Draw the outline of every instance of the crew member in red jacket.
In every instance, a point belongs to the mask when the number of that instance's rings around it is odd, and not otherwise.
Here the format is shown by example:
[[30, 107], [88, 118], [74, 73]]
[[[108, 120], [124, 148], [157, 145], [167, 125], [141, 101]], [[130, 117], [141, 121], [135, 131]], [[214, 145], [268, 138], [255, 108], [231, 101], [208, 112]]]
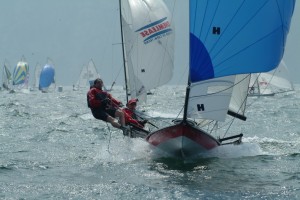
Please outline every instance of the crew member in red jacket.
[[129, 100], [127, 104], [126, 105], [127, 107], [123, 109], [123, 111], [125, 114], [125, 124], [128, 125], [135, 125], [139, 127], [140, 128], [144, 128], [145, 123], [147, 123], [147, 120], [138, 120], [138, 118], [135, 113], [135, 111], [137, 104], [138, 99], [134, 98], [134, 99]]
[[[88, 106], [91, 110], [93, 115], [96, 119], [98, 119], [111, 123], [111, 125], [115, 127], [123, 130], [124, 134], [127, 134], [128, 129], [125, 126], [125, 121], [124, 114], [120, 108], [118, 108], [122, 105], [121, 101], [118, 100], [112, 97], [112, 95], [107, 92], [102, 90], [103, 85], [103, 81], [101, 79], [97, 78], [94, 82], [94, 84], [90, 89], [87, 94], [87, 100]], [[114, 118], [118, 117], [120, 121], [120, 123]]]

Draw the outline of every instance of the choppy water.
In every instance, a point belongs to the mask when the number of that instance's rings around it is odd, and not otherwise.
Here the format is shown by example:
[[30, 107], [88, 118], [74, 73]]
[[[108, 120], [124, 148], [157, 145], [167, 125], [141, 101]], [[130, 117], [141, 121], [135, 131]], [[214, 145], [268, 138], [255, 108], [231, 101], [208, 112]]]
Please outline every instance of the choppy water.
[[[296, 85], [296, 92], [292, 94], [261, 98], [250, 98], [249, 103], [254, 102], [248, 110], [248, 122], [232, 127], [232, 131], [237, 133], [244, 132], [243, 144], [238, 146], [224, 146], [214, 150], [212, 157], [199, 159], [193, 162], [184, 162], [176, 160], [156, 157], [146, 142], [141, 139], [134, 139], [124, 138], [119, 130], [115, 129], [100, 121], [93, 119], [86, 105], [86, 91], [73, 91], [69, 88], [64, 88], [64, 92], [42, 93], [37, 91], [28, 93], [18, 93], [10, 94], [5, 91], [0, 91], [0, 128], [0, 199], [300, 199], [300, 124], [300, 89]], [[152, 109], [152, 114], [165, 117], [174, 117], [181, 109], [184, 97], [184, 89], [170, 86], [156, 91], [154, 95], [149, 97], [149, 106], [144, 109]], [[124, 100], [124, 92], [120, 89], [113, 92], [114, 96]]]

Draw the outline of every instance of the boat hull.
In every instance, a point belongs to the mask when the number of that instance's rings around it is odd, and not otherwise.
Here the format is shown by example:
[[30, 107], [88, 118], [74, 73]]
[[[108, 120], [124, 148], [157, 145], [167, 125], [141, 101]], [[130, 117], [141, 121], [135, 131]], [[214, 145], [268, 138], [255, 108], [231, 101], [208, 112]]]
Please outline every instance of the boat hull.
[[146, 137], [147, 142], [148, 142], [152, 145], [168, 155], [173, 157], [180, 158], [184, 158], [193, 157], [206, 152], [218, 146], [220, 146], [220, 142], [215, 138], [210, 135], [204, 131], [199, 129], [195, 126], [189, 123], [182, 123], [160, 129], [150, 134]]

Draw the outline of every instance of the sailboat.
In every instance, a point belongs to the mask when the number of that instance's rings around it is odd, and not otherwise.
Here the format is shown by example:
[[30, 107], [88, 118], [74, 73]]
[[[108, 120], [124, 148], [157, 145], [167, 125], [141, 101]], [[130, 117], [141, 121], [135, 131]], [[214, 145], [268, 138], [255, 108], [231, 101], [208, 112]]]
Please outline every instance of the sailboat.
[[21, 57], [23, 58], [19, 61], [14, 69], [13, 76], [13, 85], [15, 89], [28, 89], [29, 73], [29, 66], [27, 62], [26, 62], [24, 57]]
[[[286, 39], [288, 33], [295, 2], [294, 0], [238, 0], [234, 1], [222, 0], [217, 1], [205, 0], [189, 0], [189, 28], [190, 34], [189, 43], [190, 47], [189, 54], [189, 73], [184, 104], [183, 118], [174, 120], [175, 124], [155, 131], [149, 134], [146, 139], [153, 147], [168, 156], [184, 159], [198, 157], [221, 145], [228, 144], [241, 144], [243, 133], [228, 135], [232, 122], [226, 130], [218, 125], [223, 122], [228, 122], [229, 116], [235, 119], [246, 120], [245, 112], [247, 96], [251, 73], [267, 72], [277, 67], [283, 56]], [[220, 136], [212, 136], [215, 131]]]
[[99, 73], [98, 73], [95, 65], [93, 60], [91, 58], [87, 65], [84, 65], [81, 70], [79, 77], [79, 78], [76, 83], [77, 90], [79, 88], [87, 88], [93, 85], [93, 81], [97, 78], [101, 78], [100, 77]]
[[249, 90], [249, 95], [252, 96], [273, 96], [276, 94], [285, 92], [294, 91], [294, 87], [290, 77], [288, 69], [284, 61], [282, 60], [277, 68], [274, 69], [269, 72], [256, 74], [252, 74], [251, 76], [251, 80]]
[[41, 70], [41, 66], [38, 62], [35, 67], [34, 76], [33, 83], [31, 88], [31, 92], [32, 91], [36, 90], [39, 86], [39, 82]]
[[8, 64], [5, 62], [3, 67], [2, 76], [2, 87], [6, 90], [11, 90], [11, 86], [12, 76], [10, 71], [9, 68]]
[[174, 65], [173, 66], [174, 56], [174, 29], [170, 12], [162, 0], [130, 0], [124, 1], [119, 0], [120, 11], [121, 31], [123, 57], [125, 80], [126, 99], [128, 103], [128, 98], [139, 98], [139, 103], [146, 102], [147, 92], [157, 87], [164, 85], [172, 78]]
[[46, 92], [48, 92], [50, 87], [55, 87], [55, 70], [53, 65], [47, 63], [42, 69], [40, 74], [39, 83], [39, 90], [40, 90], [45, 93]]

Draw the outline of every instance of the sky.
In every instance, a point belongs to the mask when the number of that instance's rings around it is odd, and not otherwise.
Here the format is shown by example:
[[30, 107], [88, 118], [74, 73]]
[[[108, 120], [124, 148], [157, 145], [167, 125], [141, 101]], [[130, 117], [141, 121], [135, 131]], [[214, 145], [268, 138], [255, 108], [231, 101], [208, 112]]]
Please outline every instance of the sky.
[[[34, 69], [37, 64], [45, 65], [48, 57], [55, 63], [56, 74], [56, 83], [59, 85], [72, 85], [77, 81], [82, 66], [87, 64], [92, 58], [98, 70], [106, 85], [110, 85], [114, 80], [119, 85], [123, 85], [124, 81], [123, 74], [121, 44], [119, 19], [118, 0], [1, 0], [0, 5], [1, 9], [0, 16], [0, 63], [8, 63], [12, 70], [23, 55], [29, 64], [31, 77], [33, 77]], [[188, 5], [186, 0], [164, 0], [173, 15], [176, 33], [175, 42], [175, 66], [174, 75], [169, 84], [184, 84], [187, 82], [188, 50]], [[300, 3], [296, 1], [296, 6], [290, 30], [287, 41], [285, 53], [283, 58], [291, 73], [292, 82], [300, 83], [300, 59], [298, 59], [300, 47], [300, 26], [299, 22], [300, 18]]]

